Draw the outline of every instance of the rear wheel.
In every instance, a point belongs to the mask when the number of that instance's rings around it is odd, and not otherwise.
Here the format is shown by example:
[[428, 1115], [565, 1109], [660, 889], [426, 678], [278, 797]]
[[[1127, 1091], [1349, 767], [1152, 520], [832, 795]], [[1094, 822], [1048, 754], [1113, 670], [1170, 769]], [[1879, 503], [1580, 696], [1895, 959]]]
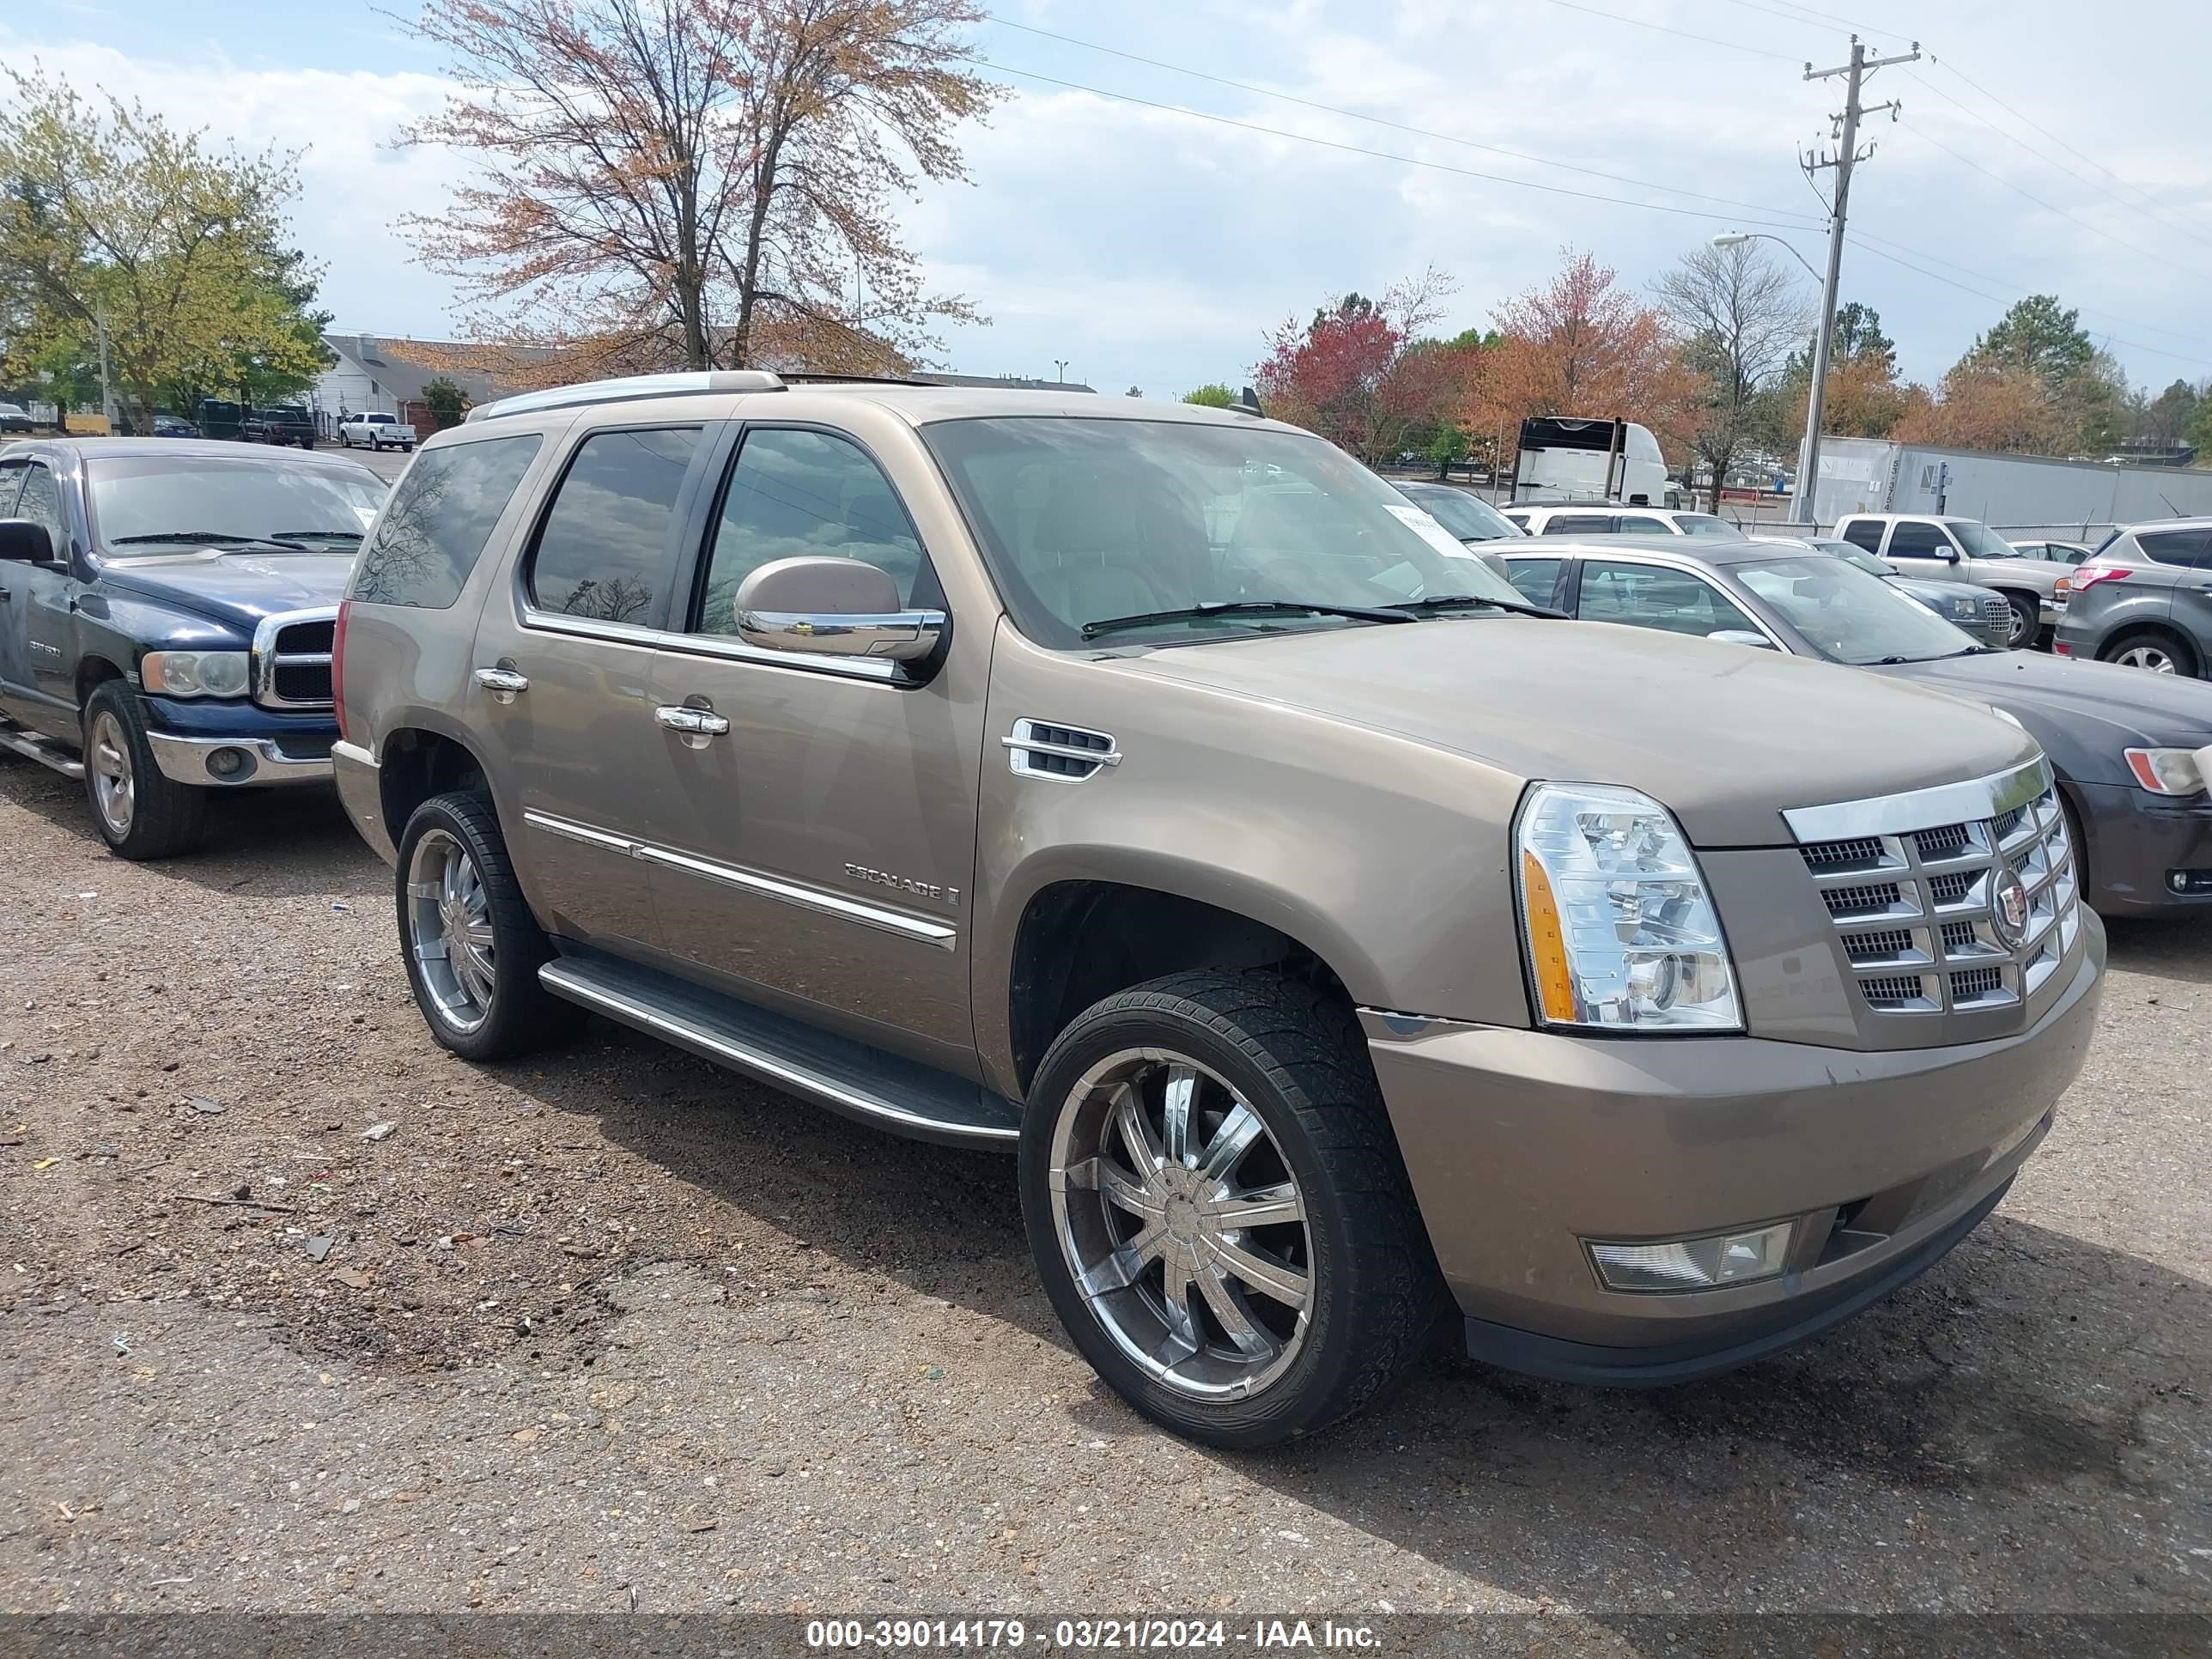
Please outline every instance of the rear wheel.
[[543, 988], [537, 974], [554, 952], [522, 896], [493, 806], [480, 794], [453, 793], [435, 797], [416, 808], [401, 836], [396, 869], [398, 921], [405, 966], [416, 1001], [436, 1042], [466, 1059], [483, 1061], [511, 1058], [544, 1046], [553, 1036], [563, 1006]]
[[2201, 676], [2201, 663], [2195, 652], [2178, 637], [2164, 630], [2145, 629], [2123, 634], [2108, 641], [2098, 654], [2100, 660], [2145, 670], [2160, 674], [2191, 678]]
[[1109, 1385], [1146, 1416], [1191, 1439], [1225, 1448], [1258, 1448], [1320, 1429], [1376, 1399], [1425, 1350], [1443, 1304], [1440, 1282], [1357, 1026], [1341, 1002], [1279, 974], [1196, 971], [1158, 980], [1094, 1004], [1059, 1037], [1038, 1068], [1023, 1131], [1020, 1185], [1031, 1251], [1048, 1295], [1075, 1344]]

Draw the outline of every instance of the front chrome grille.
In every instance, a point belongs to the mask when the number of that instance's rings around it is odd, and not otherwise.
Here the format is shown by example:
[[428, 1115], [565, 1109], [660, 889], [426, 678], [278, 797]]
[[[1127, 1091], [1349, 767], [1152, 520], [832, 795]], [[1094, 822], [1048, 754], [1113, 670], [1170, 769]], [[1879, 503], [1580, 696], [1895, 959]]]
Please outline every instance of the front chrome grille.
[[286, 711], [328, 710], [334, 707], [332, 663], [336, 611], [331, 608], [277, 614], [264, 618], [256, 630], [253, 649], [253, 700], [261, 706]]
[[[1927, 792], [1932, 823], [1912, 824], [1913, 796], [1789, 813], [1795, 827], [1836, 823], [1855, 833], [1800, 842], [1800, 851], [1832, 921], [1860, 995], [1869, 1010], [1881, 1014], [1945, 1012], [2016, 1006], [2039, 989], [2058, 969], [2079, 933], [2078, 884], [2064, 815], [2047, 767], [2039, 763], [2007, 778]], [[1960, 817], [1957, 811], [1972, 788], [1982, 788], [1987, 816]]]

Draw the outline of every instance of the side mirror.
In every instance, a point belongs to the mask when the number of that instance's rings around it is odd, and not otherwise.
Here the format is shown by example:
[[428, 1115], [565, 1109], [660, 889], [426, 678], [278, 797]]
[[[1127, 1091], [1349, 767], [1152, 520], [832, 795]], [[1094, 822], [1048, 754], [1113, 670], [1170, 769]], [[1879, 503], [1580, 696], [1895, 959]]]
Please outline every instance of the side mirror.
[[1757, 648], [1771, 650], [1776, 648], [1772, 641], [1761, 633], [1746, 629], [1723, 629], [1710, 633], [1705, 636], [1711, 641]]
[[842, 557], [802, 556], [772, 562], [754, 570], [740, 583], [733, 600], [736, 632], [747, 645], [781, 652], [912, 662], [934, 652], [948, 624], [944, 611], [901, 609], [896, 584], [886, 572], [862, 560]]
[[56, 556], [50, 532], [43, 523], [22, 519], [0, 519], [0, 561], [43, 565], [55, 562]]

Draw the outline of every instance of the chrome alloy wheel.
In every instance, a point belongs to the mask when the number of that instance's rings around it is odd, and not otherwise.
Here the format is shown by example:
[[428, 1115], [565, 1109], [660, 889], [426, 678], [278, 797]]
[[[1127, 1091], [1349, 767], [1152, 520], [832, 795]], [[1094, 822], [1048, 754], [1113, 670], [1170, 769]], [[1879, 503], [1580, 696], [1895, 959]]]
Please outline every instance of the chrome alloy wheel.
[[111, 835], [118, 841], [128, 836], [134, 819], [136, 795], [131, 745], [120, 719], [104, 708], [94, 717], [87, 759], [91, 776], [94, 805]]
[[2143, 643], [2130, 647], [2112, 659], [2118, 664], [2170, 676], [2178, 673], [2175, 659], [2169, 651], [2155, 644]]
[[406, 877], [408, 945], [416, 960], [422, 985], [441, 1021], [456, 1030], [467, 1033], [482, 1026], [489, 1012], [495, 985], [493, 933], [486, 889], [465, 846], [445, 830], [430, 830], [416, 842]]
[[1081, 1295], [1115, 1345], [1156, 1380], [1178, 1393], [1208, 1401], [1238, 1398], [1262, 1389], [1286, 1370], [1304, 1345], [1313, 1298], [1313, 1250], [1302, 1194], [1279, 1146], [1255, 1109], [1218, 1073], [1179, 1054], [1147, 1048], [1120, 1051], [1092, 1066], [1069, 1093], [1054, 1128], [1048, 1176], [1057, 1241]]

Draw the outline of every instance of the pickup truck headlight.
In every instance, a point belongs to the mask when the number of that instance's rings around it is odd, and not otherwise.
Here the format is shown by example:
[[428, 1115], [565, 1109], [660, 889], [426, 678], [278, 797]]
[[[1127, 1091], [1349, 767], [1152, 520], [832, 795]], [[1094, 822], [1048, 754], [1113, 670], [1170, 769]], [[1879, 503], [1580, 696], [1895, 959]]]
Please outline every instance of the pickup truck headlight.
[[1668, 810], [1639, 792], [1613, 786], [1542, 783], [1531, 787], [1518, 813], [1516, 837], [1523, 939], [1541, 1024], [1631, 1033], [1741, 1030], [1742, 1020], [1720, 921], [1693, 854]]
[[169, 651], [148, 653], [140, 661], [141, 684], [149, 693], [177, 697], [234, 697], [246, 696], [250, 685], [250, 653], [240, 651]]
[[2185, 797], [2204, 791], [2212, 781], [2212, 744], [2199, 750], [2176, 748], [2130, 748], [2124, 751], [2125, 758], [2139, 785], [2150, 792], [2166, 796]]

